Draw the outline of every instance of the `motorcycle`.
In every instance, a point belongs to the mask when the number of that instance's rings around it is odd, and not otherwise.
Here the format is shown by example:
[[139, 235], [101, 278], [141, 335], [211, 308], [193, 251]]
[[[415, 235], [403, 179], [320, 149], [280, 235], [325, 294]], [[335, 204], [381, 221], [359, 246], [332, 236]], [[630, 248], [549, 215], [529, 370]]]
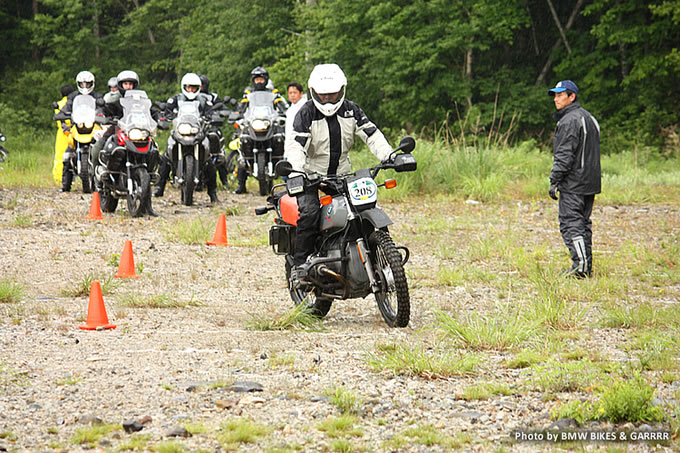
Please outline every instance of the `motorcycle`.
[[[0, 145], [0, 163], [5, 162], [6, 159], [9, 153], [6, 148], [3, 147], [5, 146]], [[2, 132], [0, 130], [0, 143], [6, 142], [6, 138]]]
[[[277, 94], [267, 91], [256, 91], [249, 94], [248, 108], [241, 120], [236, 123], [241, 130], [240, 139], [239, 163], [245, 166], [248, 175], [255, 177], [258, 181], [260, 195], [265, 195], [271, 192], [273, 181], [276, 177], [274, 170], [275, 165], [283, 158], [283, 148], [285, 117], [276, 112], [273, 104]], [[252, 144], [252, 153], [244, 150], [244, 145], [248, 145], [246, 149]]]
[[[387, 228], [393, 223], [377, 205], [377, 187], [396, 188], [396, 180], [387, 180], [381, 184], [376, 184], [375, 179], [380, 170], [392, 169], [398, 172], [416, 171], [417, 163], [411, 152], [415, 146], [415, 139], [405, 136], [388, 160], [376, 166], [345, 175], [309, 176], [293, 172], [289, 161], [280, 161], [276, 168], [278, 175], [288, 176], [286, 183], [273, 186], [267, 206], [256, 208], [256, 215], [262, 215], [273, 209], [276, 213], [275, 223], [269, 230], [269, 242], [275, 254], [285, 255], [285, 267], [289, 293], [295, 305], [304, 304], [314, 316], [323, 317], [328, 313], [334, 300], [365, 297], [373, 293], [383, 320], [391, 327], [406, 327], [410, 318], [410, 298], [404, 267], [410, 257], [407, 247], [395, 245]], [[308, 258], [309, 268], [307, 276], [302, 283], [291, 276], [295, 249], [296, 227], [299, 216], [296, 195], [310, 189], [320, 189], [328, 195], [321, 197], [320, 233], [317, 238], [315, 252]]]
[[181, 200], [184, 205], [189, 206], [193, 204], [194, 191], [198, 189], [206, 178], [205, 171], [214, 171], [214, 165], [208, 161], [206, 133], [207, 123], [201, 116], [198, 102], [180, 102], [177, 114], [173, 121], [173, 129], [171, 134], [176, 143], [171, 153], [171, 160], [175, 173], [172, 185], [181, 189]]
[[90, 148], [95, 144], [95, 132], [102, 129], [96, 122], [96, 102], [93, 96], [80, 94], [73, 99], [72, 112], [70, 116], [64, 112], [57, 113], [54, 117], [55, 120], [71, 119], [71, 133], [69, 137], [69, 146], [76, 151], [71, 156], [68, 163], [65, 163], [72, 174], [71, 179], [75, 176], [80, 177], [82, 184], [83, 193], [91, 193], [94, 185], [93, 170], [89, 158]]
[[151, 193], [150, 184], [158, 182], [158, 174], [155, 170], [159, 159], [157, 144], [153, 138], [157, 125], [151, 114], [151, 102], [143, 90], [127, 90], [124, 97], [119, 100], [125, 114], [116, 123], [114, 133], [108, 140], [99, 156], [99, 162], [95, 169], [97, 179], [100, 183], [100, 201], [102, 212], [114, 212], [120, 198], [126, 198], [128, 210], [132, 217], [138, 217], [146, 213], [153, 214], [151, 203]]
[[234, 162], [232, 158], [231, 169], [227, 164], [224, 141], [225, 141], [221, 128], [224, 124], [224, 118], [229, 116], [232, 112], [226, 107], [225, 103], [236, 104], [236, 100], [225, 95], [224, 103], [220, 102], [214, 105], [206, 119], [207, 123], [206, 132], [210, 148], [210, 158], [218, 173], [223, 186], [230, 190], [234, 188], [235, 183]]

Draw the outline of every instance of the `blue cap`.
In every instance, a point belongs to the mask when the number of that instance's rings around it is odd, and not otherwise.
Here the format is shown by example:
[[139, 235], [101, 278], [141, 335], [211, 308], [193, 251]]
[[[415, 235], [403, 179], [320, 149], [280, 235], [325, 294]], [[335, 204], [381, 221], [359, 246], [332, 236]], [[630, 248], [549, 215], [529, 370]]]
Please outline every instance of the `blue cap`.
[[556, 93], [559, 93], [564, 91], [569, 90], [575, 93], [578, 93], [578, 88], [575, 83], [570, 80], [564, 80], [559, 82], [558, 82], [556, 86], [548, 91], [548, 95], [552, 96]]

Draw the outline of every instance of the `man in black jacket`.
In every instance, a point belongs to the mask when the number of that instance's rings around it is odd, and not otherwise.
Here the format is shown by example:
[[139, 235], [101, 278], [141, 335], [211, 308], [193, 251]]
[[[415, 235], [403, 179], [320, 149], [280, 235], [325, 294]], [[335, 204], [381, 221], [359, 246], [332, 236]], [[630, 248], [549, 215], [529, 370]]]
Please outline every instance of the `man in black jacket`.
[[595, 195], [601, 192], [600, 141], [600, 128], [598, 122], [589, 112], [582, 108], [577, 98], [578, 88], [570, 79], [558, 83], [555, 88], [548, 90], [548, 94], [552, 96], [557, 110], [554, 116], [557, 122], [554, 137], [554, 161], [550, 178], [549, 196], [555, 200], [559, 197], [559, 213], [560, 229], [564, 242], [571, 254], [572, 266], [563, 273], [567, 276], [581, 278], [590, 277], [592, 272], [592, 245], [591, 216]]

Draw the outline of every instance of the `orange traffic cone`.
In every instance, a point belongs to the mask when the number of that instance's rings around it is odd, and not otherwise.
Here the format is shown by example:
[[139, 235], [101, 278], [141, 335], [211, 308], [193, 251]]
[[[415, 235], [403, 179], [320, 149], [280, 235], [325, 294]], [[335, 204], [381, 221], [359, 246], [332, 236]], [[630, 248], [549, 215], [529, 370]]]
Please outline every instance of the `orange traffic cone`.
[[94, 219], [98, 220], [103, 219], [100, 206], [100, 197], [98, 192], [94, 191], [93, 194], [89, 214], [87, 219]]
[[131, 241], [127, 240], [125, 243], [124, 248], [119, 264], [118, 272], [113, 277], [120, 278], [138, 278], [135, 271], [135, 268]]
[[93, 281], [91, 287], [89, 299], [88, 314], [87, 313], [86, 325], [78, 327], [83, 330], [90, 330], [111, 329], [116, 328], [116, 325], [109, 324], [103, 299], [101, 286], [99, 281]]
[[228, 246], [227, 238], [226, 223], [226, 218], [225, 214], [220, 214], [218, 222], [214, 236], [212, 240], [205, 243], [208, 245], [217, 245]]

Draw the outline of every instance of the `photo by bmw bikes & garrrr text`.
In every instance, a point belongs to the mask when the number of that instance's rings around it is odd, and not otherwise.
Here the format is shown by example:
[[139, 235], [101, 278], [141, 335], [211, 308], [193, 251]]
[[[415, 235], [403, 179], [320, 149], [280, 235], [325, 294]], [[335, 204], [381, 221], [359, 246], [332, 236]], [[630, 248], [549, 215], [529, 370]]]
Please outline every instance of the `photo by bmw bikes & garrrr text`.
[[[334, 300], [365, 297], [373, 293], [383, 319], [390, 327], [406, 327], [410, 319], [410, 301], [408, 284], [404, 269], [410, 253], [406, 247], [395, 245], [387, 228], [392, 222], [384, 211], [377, 206], [377, 187], [393, 188], [397, 185], [393, 178], [377, 185], [375, 178], [381, 170], [392, 169], [398, 172], [416, 171], [417, 163], [411, 153], [415, 146], [415, 139], [405, 136], [388, 159], [377, 166], [345, 175], [307, 175], [294, 172], [289, 161], [282, 161], [276, 166], [277, 173], [288, 178], [287, 183], [274, 186], [267, 206], [256, 209], [256, 214], [261, 215], [271, 210], [276, 211], [275, 224], [269, 230], [269, 239], [275, 253], [285, 256], [285, 267], [290, 295], [295, 304], [306, 304], [312, 314], [322, 318], [328, 313]], [[299, 213], [295, 195], [310, 189], [317, 188], [328, 195], [321, 198], [320, 233], [317, 238], [315, 252], [308, 258], [309, 270], [305, 283], [297, 282], [291, 275], [295, 246], [296, 226]]]
[[143, 90], [126, 90], [125, 96], [119, 100], [125, 114], [117, 122], [114, 133], [108, 140], [99, 156], [99, 164], [95, 169], [100, 185], [100, 200], [102, 212], [115, 212], [119, 198], [126, 198], [128, 210], [132, 217], [138, 217], [146, 213], [153, 215], [150, 183], [158, 181], [157, 169], [159, 158], [157, 144], [153, 138], [157, 125], [151, 114], [151, 102]]

